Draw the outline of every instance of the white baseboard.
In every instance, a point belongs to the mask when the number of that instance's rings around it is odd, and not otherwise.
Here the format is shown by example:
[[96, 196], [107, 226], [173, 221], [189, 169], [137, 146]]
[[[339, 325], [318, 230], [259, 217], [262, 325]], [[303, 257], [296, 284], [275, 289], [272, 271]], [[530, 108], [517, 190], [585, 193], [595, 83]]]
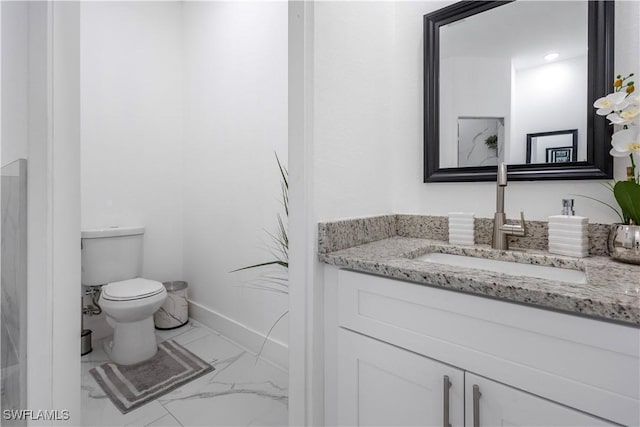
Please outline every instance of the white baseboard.
[[[211, 309], [189, 299], [189, 313], [190, 317], [203, 324], [217, 331], [246, 348], [252, 352], [257, 353], [265, 340], [265, 335]], [[262, 350], [261, 357], [285, 370], [288, 370], [288, 345], [269, 337]]]

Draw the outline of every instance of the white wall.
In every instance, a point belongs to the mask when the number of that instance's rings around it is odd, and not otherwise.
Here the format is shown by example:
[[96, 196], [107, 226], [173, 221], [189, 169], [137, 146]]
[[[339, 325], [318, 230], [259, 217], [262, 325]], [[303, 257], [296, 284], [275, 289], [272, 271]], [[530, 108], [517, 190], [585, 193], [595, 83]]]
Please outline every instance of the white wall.
[[2, 12], [1, 36], [2, 40], [1, 50], [2, 54], [1, 64], [2, 70], [1, 78], [2, 92], [2, 130], [1, 136], [2, 142], [0, 158], [3, 166], [21, 158], [27, 158], [28, 154], [28, 35], [29, 28], [28, 21], [28, 3], [22, 2], [5, 2], [1, 4]]
[[[423, 170], [423, 53], [422, 16], [453, 2], [423, 2], [339, 3], [319, 3], [316, 7], [314, 73], [314, 159], [318, 220], [326, 220], [392, 212], [443, 215], [450, 211], [473, 209], [477, 216], [492, 217], [495, 206], [495, 184], [490, 182], [424, 184], [422, 180]], [[506, 197], [507, 214], [514, 219], [523, 208], [527, 219], [543, 220], [560, 210], [561, 199], [570, 193], [587, 195], [611, 202], [614, 197], [597, 181], [558, 181], [554, 182], [510, 182]], [[638, 70], [638, 2], [616, 2], [616, 70]], [[589, 216], [592, 222], [614, 222], [617, 217], [607, 207], [579, 198], [575, 201], [577, 214]], [[625, 162], [616, 162], [616, 176], [623, 176]]]
[[159, 281], [182, 280], [182, 90], [183, 86], [181, 6], [180, 2], [82, 2], [81, 7], [82, 137], [81, 151], [82, 179], [82, 228], [118, 225], [142, 225], [146, 227], [145, 240], [144, 277]]
[[[441, 61], [440, 80], [443, 89], [440, 96], [440, 140], [446, 142], [441, 145], [440, 156], [440, 167], [457, 167], [459, 154], [458, 129], [458, 117], [503, 117], [505, 129], [510, 129], [511, 109], [511, 63], [510, 58], [498, 58], [454, 57]], [[510, 148], [510, 135], [505, 133], [504, 146]], [[478, 166], [473, 161], [470, 165]]]
[[[50, 244], [48, 251], [51, 278], [50, 299], [41, 298], [40, 304], [48, 302], [52, 313], [51, 321], [45, 323], [49, 329], [52, 349], [51, 367], [52, 381], [51, 393], [52, 399], [51, 408], [67, 408], [70, 412], [71, 420], [57, 422], [52, 425], [76, 425], [80, 423], [80, 381], [81, 373], [78, 368], [80, 361], [80, 319], [78, 315], [78, 284], [81, 278], [81, 256], [79, 244], [80, 228], [80, 138], [80, 4], [76, 2], [39, 2], [51, 8], [52, 29], [48, 41], [52, 44], [50, 78], [52, 87], [49, 92], [51, 109], [50, 145], [49, 150], [50, 173], [48, 177], [49, 225]], [[39, 345], [47, 342], [46, 337], [37, 342], [38, 335], [45, 334], [42, 329], [32, 337], [38, 344], [31, 346], [29, 351], [38, 353]], [[42, 324], [34, 324], [35, 328], [42, 328]], [[30, 310], [38, 307], [31, 305]]]
[[313, 120], [314, 124], [313, 145], [314, 181], [317, 203], [316, 219], [321, 220], [391, 213], [395, 189], [393, 177], [395, 165], [392, 160], [396, 151], [404, 142], [395, 138], [399, 129], [392, 128], [393, 96], [392, 82], [405, 77], [395, 75], [393, 51], [395, 46], [394, 7], [393, 2], [316, 2], [314, 13], [314, 45]]
[[[52, 64], [48, 50], [52, 31], [52, 21], [50, 17], [50, 6], [43, 2], [29, 3], [29, 102], [29, 144], [27, 168], [28, 182], [28, 199], [27, 203], [28, 229], [28, 311], [27, 363], [28, 367], [28, 401], [30, 407], [43, 407], [52, 406], [53, 389], [42, 385], [53, 383], [52, 353], [54, 344], [52, 319], [54, 310], [52, 302], [53, 286], [51, 275], [51, 261], [52, 257], [51, 238], [52, 231], [51, 222], [51, 133], [50, 114], [52, 105], [50, 81]], [[77, 338], [77, 317], [64, 330], [68, 334], [62, 342]], [[76, 372], [71, 371], [65, 385], [71, 388], [79, 383]], [[79, 360], [76, 353], [68, 359], [69, 367]], [[70, 398], [77, 398], [76, 390], [72, 390]], [[63, 303], [58, 309], [67, 310], [67, 306]], [[76, 186], [67, 191], [77, 191]], [[41, 351], [29, 351], [39, 347]], [[66, 295], [63, 290], [60, 295]]]
[[587, 83], [586, 78], [587, 60], [586, 55], [535, 67], [515, 71], [514, 93], [514, 119], [511, 129], [513, 143], [509, 158], [509, 163], [516, 164], [523, 164], [526, 160], [526, 134], [531, 133], [578, 129], [578, 161], [586, 161], [586, 118], [584, 113], [587, 102]]
[[[200, 308], [199, 312], [223, 331], [237, 332], [238, 326], [258, 332], [252, 337], [245, 337], [243, 344], [252, 347], [261, 344], [260, 334], [265, 334], [276, 319], [287, 310], [287, 295], [245, 288], [250, 281], [259, 278], [259, 271], [229, 273], [234, 269], [271, 260], [268, 248], [270, 241], [265, 231], [276, 232], [275, 213], [281, 210], [280, 201], [279, 174], [274, 155], [275, 151], [285, 165], [287, 160], [287, 2], [184, 2], [185, 72], [185, 125], [183, 191], [184, 199], [184, 275], [190, 284], [190, 297]], [[272, 333], [271, 337], [280, 342], [287, 342], [287, 318]], [[287, 363], [281, 357], [279, 363]]]

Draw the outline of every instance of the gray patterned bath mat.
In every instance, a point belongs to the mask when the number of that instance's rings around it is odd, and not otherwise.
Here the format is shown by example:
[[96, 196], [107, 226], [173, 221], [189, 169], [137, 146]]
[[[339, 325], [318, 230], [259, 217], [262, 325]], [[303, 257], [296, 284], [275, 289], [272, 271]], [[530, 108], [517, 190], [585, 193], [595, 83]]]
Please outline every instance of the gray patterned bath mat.
[[159, 344], [157, 354], [150, 359], [133, 365], [119, 365], [111, 362], [105, 363], [90, 370], [91, 374], [117, 408], [124, 414], [129, 412], [159, 397], [188, 382], [214, 370], [212, 366], [172, 340], [168, 340]]

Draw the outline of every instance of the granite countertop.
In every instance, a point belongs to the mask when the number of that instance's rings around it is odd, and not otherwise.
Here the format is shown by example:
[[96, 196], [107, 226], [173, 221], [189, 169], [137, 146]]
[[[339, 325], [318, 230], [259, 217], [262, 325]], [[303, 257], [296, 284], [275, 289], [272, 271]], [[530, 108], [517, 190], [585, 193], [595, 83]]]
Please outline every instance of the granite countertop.
[[[443, 288], [561, 311], [571, 314], [579, 314], [603, 320], [609, 320], [640, 328], [640, 266], [620, 263], [602, 255], [579, 258], [553, 255], [541, 250], [495, 250], [486, 245], [463, 246], [451, 245], [444, 241], [392, 235], [386, 238], [342, 249], [319, 252], [319, 259], [323, 262], [344, 268]], [[486, 270], [456, 267], [412, 259], [430, 252], [437, 252], [567, 268], [585, 271], [588, 284], [579, 284], [499, 273]]]

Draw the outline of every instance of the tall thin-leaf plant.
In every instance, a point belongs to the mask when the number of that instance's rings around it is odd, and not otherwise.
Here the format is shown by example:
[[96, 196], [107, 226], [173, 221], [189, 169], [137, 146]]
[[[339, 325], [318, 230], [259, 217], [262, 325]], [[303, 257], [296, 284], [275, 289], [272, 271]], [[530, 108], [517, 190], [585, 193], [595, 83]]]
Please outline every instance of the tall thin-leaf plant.
[[[261, 275], [259, 280], [249, 284], [246, 286], [256, 289], [279, 293], [288, 294], [288, 286], [289, 246], [287, 226], [289, 211], [289, 205], [288, 192], [289, 188], [288, 177], [288, 171], [281, 163], [276, 152], [275, 154], [276, 160], [280, 175], [281, 201], [284, 211], [284, 219], [280, 212], [276, 214], [277, 226], [276, 233], [266, 232], [271, 240], [270, 252], [272, 257], [272, 260], [236, 269], [231, 272], [270, 267], [276, 267], [277, 271], [275, 274], [271, 271]], [[267, 333], [258, 353], [258, 357], [261, 354], [267, 341], [273, 330], [282, 319], [288, 314], [288, 309], [280, 315], [272, 325]]]

